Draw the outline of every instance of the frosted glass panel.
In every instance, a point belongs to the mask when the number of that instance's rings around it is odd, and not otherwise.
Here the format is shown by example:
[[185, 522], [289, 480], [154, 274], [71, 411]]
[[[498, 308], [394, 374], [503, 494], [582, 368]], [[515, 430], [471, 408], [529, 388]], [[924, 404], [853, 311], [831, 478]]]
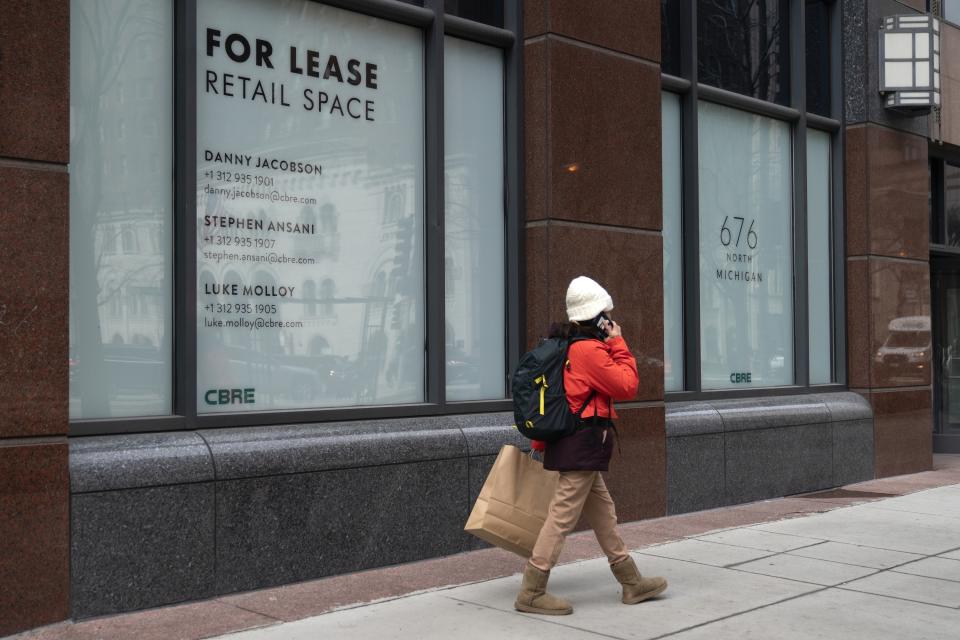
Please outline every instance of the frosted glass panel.
[[682, 174], [680, 97], [675, 94], [664, 92], [662, 96], [662, 156], [663, 178], [663, 260], [664, 282], [664, 366], [666, 391], [678, 391], [684, 388], [683, 309], [682, 228]]
[[173, 186], [172, 182], [173, 98], [173, 2], [122, 3], [100, 0], [72, 0], [70, 26], [70, 268], [69, 415], [71, 419], [164, 415], [172, 413], [172, 278]]
[[905, 33], [884, 33], [884, 56], [888, 59], [908, 59], [913, 58], [913, 34]]
[[915, 54], [916, 59], [928, 59], [930, 56], [930, 36], [926, 33], [922, 34], [914, 34], [914, 44], [916, 49]]
[[887, 87], [902, 87], [909, 88], [913, 86], [913, 62], [884, 62], [885, 74], [884, 81]]
[[918, 88], [930, 87], [930, 71], [929, 62], [919, 62], [915, 64], [915, 86]]
[[706, 102], [699, 103], [700, 277], [701, 331], [701, 373], [703, 389], [777, 386], [793, 384], [793, 307], [791, 229], [791, 148], [789, 124]]
[[444, 62], [445, 188], [446, 391], [448, 401], [505, 398], [505, 230], [504, 207], [504, 66], [502, 50], [447, 36]]
[[198, 412], [243, 411], [422, 402], [424, 398], [424, 346], [423, 191], [424, 151], [422, 30], [304, 0], [205, 0], [197, 4], [197, 175], [198, 275], [197, 290]]
[[824, 384], [832, 381], [831, 263], [831, 235], [830, 231], [831, 193], [830, 169], [831, 165], [831, 141], [829, 133], [809, 129], [807, 137], [807, 195], [808, 277], [809, 367], [810, 384]]

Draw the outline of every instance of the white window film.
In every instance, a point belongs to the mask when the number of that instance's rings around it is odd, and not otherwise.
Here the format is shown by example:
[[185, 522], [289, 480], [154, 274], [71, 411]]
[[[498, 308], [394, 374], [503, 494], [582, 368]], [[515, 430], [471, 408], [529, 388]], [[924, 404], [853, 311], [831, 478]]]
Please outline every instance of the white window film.
[[808, 252], [807, 268], [808, 282], [809, 362], [809, 379], [811, 384], [825, 384], [832, 382], [831, 264], [832, 260], [830, 224], [831, 218], [831, 135], [822, 131], [808, 130], [807, 141], [807, 218]]
[[205, 0], [197, 5], [198, 412], [209, 413], [423, 402], [425, 396], [423, 239], [424, 103], [422, 30], [309, 1]]
[[[173, 2], [120, 3], [110, 0], [72, 0], [70, 11], [70, 266], [69, 415], [72, 420], [171, 414], [172, 410], [172, 269], [173, 195], [172, 173], [173, 105]], [[149, 88], [147, 93], [124, 91], [124, 86]]]
[[701, 375], [703, 389], [779, 386], [793, 384], [793, 308], [791, 230], [791, 191], [792, 175], [790, 125], [773, 119], [702, 101], [698, 109], [700, 268]]
[[445, 215], [446, 396], [449, 401], [499, 399], [505, 397], [505, 337], [506, 333], [505, 288], [504, 133], [504, 63], [502, 50], [446, 36], [444, 45]]
[[679, 391], [684, 389], [683, 308], [682, 200], [681, 112], [680, 96], [670, 93], [662, 93], [662, 156], [663, 178], [663, 261], [664, 283], [664, 367], [666, 391]]

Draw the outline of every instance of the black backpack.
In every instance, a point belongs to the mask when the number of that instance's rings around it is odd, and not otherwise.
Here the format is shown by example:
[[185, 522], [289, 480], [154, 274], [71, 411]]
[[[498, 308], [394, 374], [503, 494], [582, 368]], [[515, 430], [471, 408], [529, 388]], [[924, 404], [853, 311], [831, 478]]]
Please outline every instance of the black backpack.
[[516, 427], [522, 435], [533, 440], [554, 442], [575, 432], [580, 424], [582, 412], [596, 394], [593, 390], [578, 411], [574, 414], [569, 408], [564, 387], [563, 376], [565, 368], [569, 363], [567, 355], [572, 342], [586, 338], [549, 338], [542, 341], [533, 349], [522, 356], [513, 374], [511, 386]]

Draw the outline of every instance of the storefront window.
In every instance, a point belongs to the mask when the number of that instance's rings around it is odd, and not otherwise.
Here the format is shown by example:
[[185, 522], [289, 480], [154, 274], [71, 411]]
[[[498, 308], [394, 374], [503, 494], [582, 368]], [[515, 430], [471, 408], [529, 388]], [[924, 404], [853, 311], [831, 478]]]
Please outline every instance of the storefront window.
[[806, 0], [805, 46], [806, 98], [808, 112], [830, 117], [831, 109], [831, 53], [830, 24], [831, 2], [827, 0]]
[[[422, 30], [308, 1], [274, 3], [257, 0], [206, 0], [197, 6], [197, 184], [198, 272], [211, 274], [210, 282], [200, 278], [197, 291], [197, 399], [199, 413], [423, 402], [424, 396], [424, 91]], [[320, 284], [307, 292], [306, 281]]]
[[444, 0], [444, 8], [446, 13], [467, 19], [488, 24], [497, 27], [504, 27], [504, 5], [503, 0]]
[[811, 384], [824, 384], [832, 382], [832, 370], [831, 363], [832, 347], [831, 298], [833, 290], [831, 284], [831, 272], [832, 256], [830, 239], [831, 211], [831, 142], [829, 133], [809, 129], [807, 137], [807, 253], [808, 308], [809, 338], [809, 378]]
[[944, 188], [943, 199], [943, 213], [946, 224], [946, 245], [960, 247], [960, 166], [949, 163], [943, 163], [943, 184]]
[[505, 279], [505, 226], [503, 165], [504, 149], [504, 63], [502, 50], [447, 36], [445, 40], [444, 81], [445, 167], [446, 395], [450, 401], [502, 398], [505, 393], [505, 300], [502, 292]]
[[681, 54], [684, 12], [683, 7], [685, 3], [675, 0], [661, 0], [661, 37], [662, 67], [663, 74], [681, 75]]
[[698, 40], [698, 73], [700, 82], [730, 91], [781, 104], [788, 104], [790, 99], [789, 12], [789, 0], [697, 0], [698, 18], [697, 32]]
[[169, 415], [172, 411], [172, 265], [173, 199], [172, 195], [173, 113], [173, 2], [128, 3], [121, 11], [115, 2], [100, 0], [71, 1], [70, 130], [70, 259], [69, 416], [73, 419]]
[[790, 126], [783, 122], [702, 101], [699, 106], [700, 300], [702, 387], [708, 389], [781, 386], [793, 383], [793, 276], [791, 243], [792, 183]]
[[663, 220], [664, 324], [664, 362], [666, 391], [678, 391], [684, 388], [683, 309], [682, 195], [681, 115], [679, 95], [665, 92], [662, 96], [662, 157], [663, 179]]

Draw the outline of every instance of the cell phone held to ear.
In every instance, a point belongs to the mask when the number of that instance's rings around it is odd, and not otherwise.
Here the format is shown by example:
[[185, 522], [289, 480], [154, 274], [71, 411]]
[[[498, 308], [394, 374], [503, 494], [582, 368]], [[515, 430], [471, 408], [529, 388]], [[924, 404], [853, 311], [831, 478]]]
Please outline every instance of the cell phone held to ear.
[[602, 339], [606, 339], [608, 336], [608, 331], [610, 320], [608, 316], [604, 313], [600, 313], [594, 320], [595, 325], [599, 332]]

